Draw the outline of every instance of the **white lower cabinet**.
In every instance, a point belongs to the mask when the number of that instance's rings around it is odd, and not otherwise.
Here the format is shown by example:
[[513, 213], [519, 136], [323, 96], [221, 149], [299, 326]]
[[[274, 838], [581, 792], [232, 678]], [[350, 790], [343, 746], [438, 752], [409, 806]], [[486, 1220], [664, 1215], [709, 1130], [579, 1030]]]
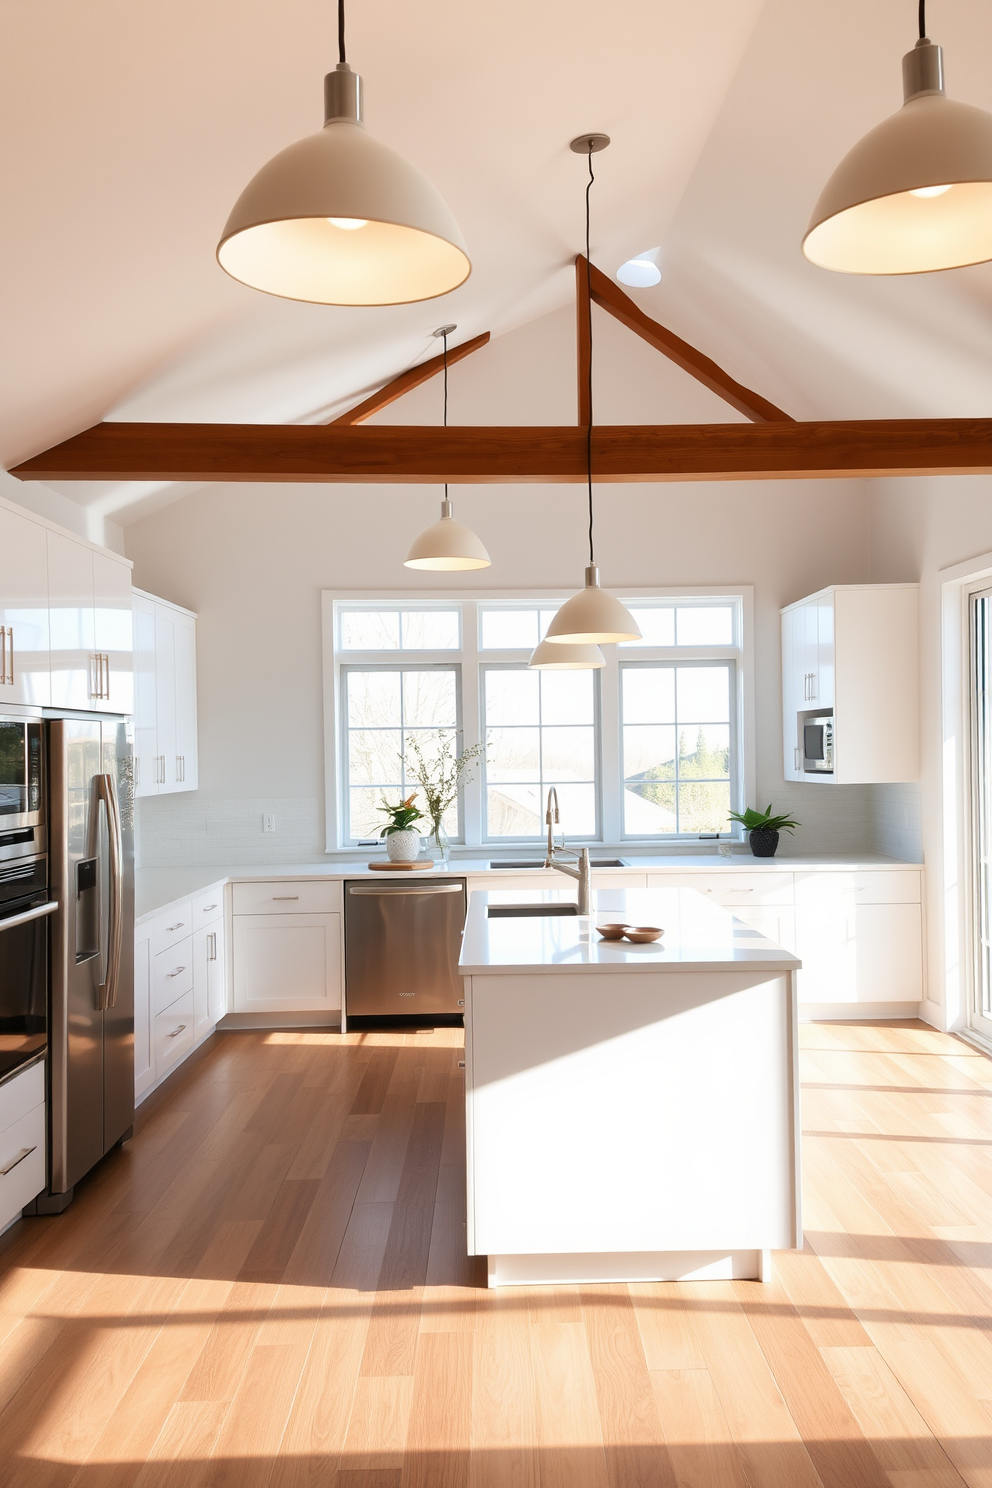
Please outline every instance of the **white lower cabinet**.
[[747, 924], [794, 953], [804, 963], [796, 978], [800, 1005], [826, 1008], [830, 1005], [913, 1004], [924, 999], [921, 869], [910, 865], [906, 868], [797, 869], [734, 869], [723, 872], [653, 872], [648, 875], [649, 888], [688, 887], [710, 896]]
[[151, 1018], [152, 940], [152, 923], [146, 922], [135, 927], [134, 1014], [134, 1051], [135, 1097], [139, 1100], [155, 1082]]
[[46, 1138], [45, 1065], [40, 1061], [0, 1086], [0, 1230], [5, 1229], [46, 1186]]
[[268, 914], [235, 914], [233, 922], [233, 1009], [235, 1013], [316, 1011], [338, 1012], [341, 1006], [342, 979], [341, 968], [342, 950], [341, 913], [278, 913]]
[[175, 901], [135, 928], [135, 1096], [139, 1100], [171, 1073], [187, 1054], [209, 1034], [227, 1011], [224, 887], [220, 882], [190, 898]]

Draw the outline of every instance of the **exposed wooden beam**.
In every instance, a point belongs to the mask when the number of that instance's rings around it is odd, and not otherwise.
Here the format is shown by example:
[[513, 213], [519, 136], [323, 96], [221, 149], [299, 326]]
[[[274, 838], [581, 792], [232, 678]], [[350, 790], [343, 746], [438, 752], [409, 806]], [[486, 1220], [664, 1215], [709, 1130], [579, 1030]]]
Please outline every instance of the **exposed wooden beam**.
[[[591, 295], [594, 302], [697, 380], [754, 422], [794, 422], [789, 415], [767, 400], [737, 382], [716, 363], [646, 314], [621, 288], [592, 264], [591, 269]], [[585, 256], [580, 254], [576, 257], [577, 284], [585, 279]]]
[[[443, 353], [402, 373], [356, 406], [330, 422], [329, 427], [358, 425], [408, 392], [429, 380], [443, 370], [444, 358]], [[447, 358], [449, 367], [487, 344], [490, 339], [490, 333], [486, 332], [456, 347], [449, 348]]]
[[577, 398], [578, 424], [583, 427], [588, 426], [592, 418], [592, 401], [590, 395], [589, 380], [591, 349], [589, 318], [590, 281], [587, 271], [587, 263], [584, 255], [579, 255], [575, 262], [576, 284], [575, 304], [576, 312], [576, 344]]
[[[17, 466], [11, 473], [24, 480], [300, 482], [422, 484], [578, 483], [585, 479], [586, 430], [576, 427], [393, 427], [355, 428], [112, 422], [100, 424]], [[992, 419], [943, 419], [668, 426], [594, 426], [592, 463], [597, 482], [707, 481], [992, 473]]]

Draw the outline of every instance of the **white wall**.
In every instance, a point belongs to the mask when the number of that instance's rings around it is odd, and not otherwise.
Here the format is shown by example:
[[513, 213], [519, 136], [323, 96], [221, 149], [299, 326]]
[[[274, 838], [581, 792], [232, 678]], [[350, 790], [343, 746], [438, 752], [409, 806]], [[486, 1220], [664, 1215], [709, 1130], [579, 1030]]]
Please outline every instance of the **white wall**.
[[882, 480], [870, 482], [872, 578], [884, 582], [918, 580], [920, 584], [921, 710], [921, 771], [920, 794], [922, 843], [926, 862], [929, 994], [927, 1016], [942, 1026], [962, 1027], [966, 1012], [957, 994], [958, 925], [945, 923], [945, 883], [955, 880], [957, 864], [945, 863], [942, 773], [945, 745], [942, 727], [941, 611], [942, 570], [992, 550], [992, 477], [946, 477]]
[[[127, 555], [135, 561], [135, 584], [198, 611], [200, 791], [140, 803], [143, 862], [307, 861], [322, 852], [323, 786], [319, 593], [326, 588], [444, 588], [444, 575], [416, 575], [401, 566], [413, 535], [436, 516], [439, 489], [401, 486], [219, 485], [207, 487], [125, 529]], [[854, 481], [612, 485], [597, 489], [597, 554], [605, 585], [751, 584], [755, 590], [757, 805], [773, 802], [797, 815], [805, 829], [784, 843], [784, 851], [862, 851], [869, 846], [868, 787], [785, 786], [781, 766], [779, 607], [829, 583], [864, 582], [869, 578], [867, 487]], [[580, 584], [585, 561], [584, 489], [566, 486], [454, 488], [457, 515], [481, 533], [494, 565], [478, 577], [478, 588]], [[509, 336], [451, 370], [451, 422], [565, 422], [574, 416], [573, 317], [554, 314]], [[613, 420], [721, 418], [723, 405], [617, 326], [597, 316], [597, 345], [604, 412]], [[436, 381], [387, 411], [393, 421], [440, 421], [440, 384]], [[278, 830], [273, 837], [261, 833], [262, 810], [276, 810]], [[453, 575], [450, 587], [463, 587], [465, 575]]]

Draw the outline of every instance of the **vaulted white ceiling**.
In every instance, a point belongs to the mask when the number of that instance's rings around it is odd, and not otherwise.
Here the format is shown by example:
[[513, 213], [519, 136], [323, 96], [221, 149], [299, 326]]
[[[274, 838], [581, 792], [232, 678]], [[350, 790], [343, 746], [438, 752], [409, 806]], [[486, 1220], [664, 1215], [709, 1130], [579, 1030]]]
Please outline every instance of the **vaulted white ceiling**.
[[[422, 166], [446, 197], [463, 229], [474, 264], [469, 283], [443, 300], [394, 309], [342, 310], [276, 301], [230, 281], [214, 262], [214, 247], [230, 206], [254, 171], [280, 148], [321, 125], [321, 77], [336, 61], [331, 0], [161, 0], [157, 7], [128, 0], [39, 0], [0, 11], [2, 162], [0, 456], [5, 467], [102, 418], [313, 422], [437, 349], [429, 333], [444, 320], [458, 322], [458, 340], [488, 328], [497, 336], [560, 307], [572, 296], [572, 256], [581, 245], [584, 161], [568, 150], [569, 138], [589, 128], [609, 132], [613, 147], [596, 158], [594, 257], [608, 273], [635, 250], [662, 243], [664, 280], [640, 302], [747, 382], [799, 417], [992, 414], [992, 270], [988, 267], [902, 280], [858, 280], [817, 271], [802, 259], [798, 243], [817, 192], [845, 150], [900, 101], [900, 57], [915, 40], [916, 0], [799, 4], [792, 0], [619, 0], [610, 7], [584, 0], [349, 0], [348, 58], [366, 79], [368, 128]], [[931, 0], [929, 34], [944, 45], [951, 95], [992, 110], [992, 8], [981, 0]], [[147, 490], [62, 487], [124, 520], [141, 510]]]

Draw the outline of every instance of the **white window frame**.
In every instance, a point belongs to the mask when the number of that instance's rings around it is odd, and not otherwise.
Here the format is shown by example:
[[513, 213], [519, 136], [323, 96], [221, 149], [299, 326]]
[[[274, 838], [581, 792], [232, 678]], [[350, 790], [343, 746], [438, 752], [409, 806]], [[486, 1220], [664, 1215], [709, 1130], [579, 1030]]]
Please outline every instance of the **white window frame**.
[[[480, 738], [481, 664], [507, 662], [520, 664], [521, 650], [480, 649], [479, 607], [493, 605], [555, 608], [575, 591], [551, 586], [545, 589], [439, 590], [327, 590], [322, 592], [322, 635], [326, 854], [354, 857], [357, 844], [343, 840], [343, 792], [345, 788], [340, 719], [341, 667], [388, 666], [391, 659], [399, 666], [461, 663], [462, 738], [470, 742]], [[739, 647], [607, 647], [608, 665], [599, 672], [597, 715], [600, 749], [598, 782], [600, 838], [581, 839], [569, 834], [567, 821], [561, 824], [569, 840], [623, 853], [708, 850], [705, 838], [622, 838], [621, 726], [619, 704], [619, 661], [672, 661], [687, 664], [695, 659], [718, 660], [723, 652], [737, 661], [736, 719], [737, 775], [731, 790], [745, 804], [755, 799], [755, 760], [753, 587], [748, 585], [610, 587], [623, 602], [735, 598], [740, 606], [741, 643]], [[408, 609], [462, 606], [461, 650], [427, 652], [378, 650], [366, 652], [337, 650], [337, 608], [350, 605]], [[504, 846], [518, 850], [535, 839], [485, 839], [481, 771], [474, 771], [463, 792], [462, 815], [463, 836], [457, 847], [468, 856], [489, 856]], [[738, 829], [721, 840], [743, 840]]]

